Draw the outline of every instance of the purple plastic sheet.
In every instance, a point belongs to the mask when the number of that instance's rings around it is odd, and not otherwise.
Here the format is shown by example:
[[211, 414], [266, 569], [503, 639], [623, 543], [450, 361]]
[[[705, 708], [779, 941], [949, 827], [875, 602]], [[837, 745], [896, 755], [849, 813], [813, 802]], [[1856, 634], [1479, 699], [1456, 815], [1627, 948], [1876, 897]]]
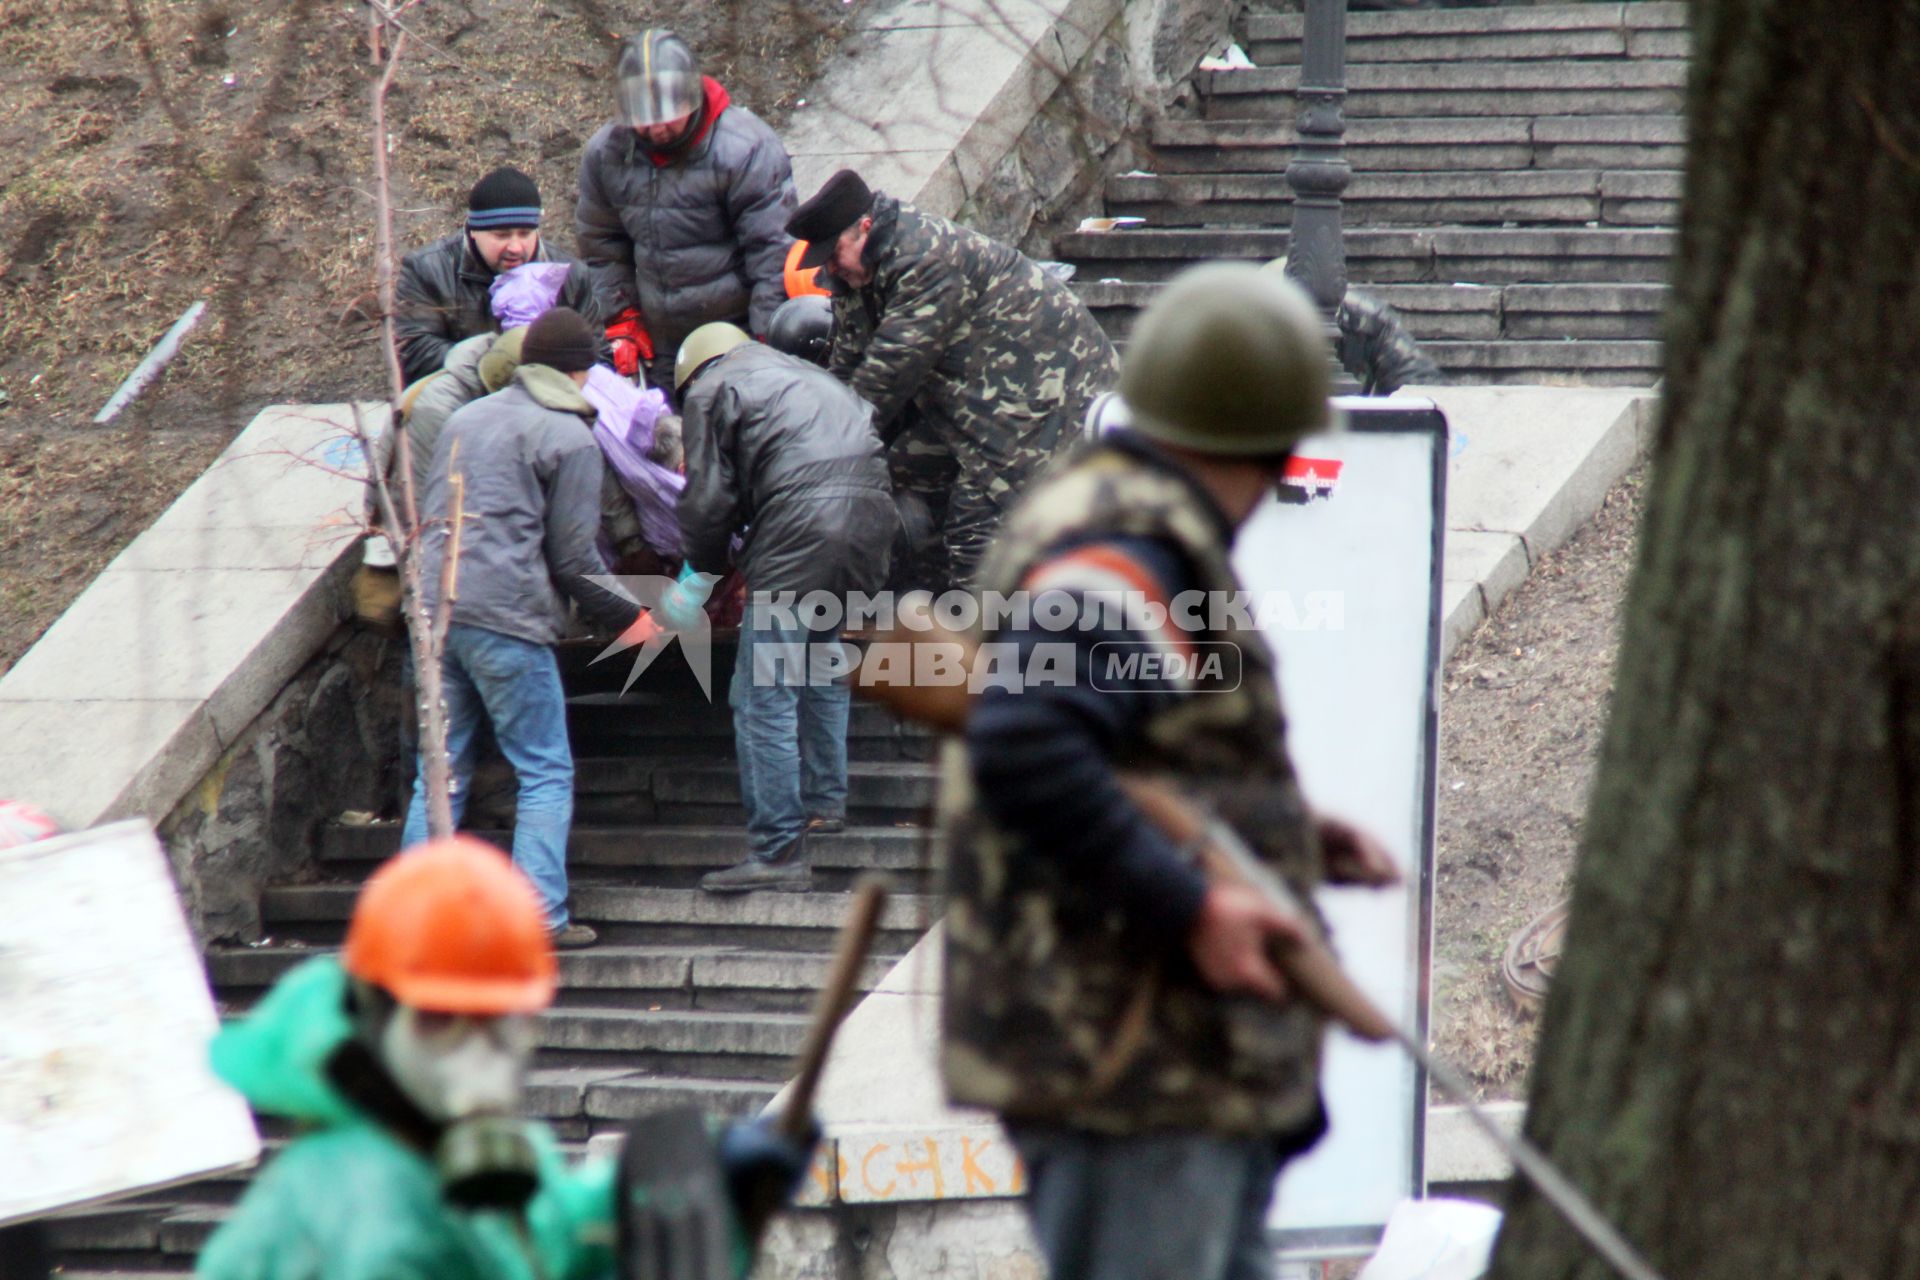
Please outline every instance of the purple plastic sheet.
[[571, 266], [564, 262], [530, 262], [498, 274], [490, 286], [491, 309], [501, 328], [506, 329], [529, 324], [555, 305]]
[[592, 367], [582, 392], [599, 413], [592, 431], [606, 461], [635, 505], [644, 538], [652, 549], [672, 561], [683, 555], [676, 503], [685, 486], [685, 477], [649, 458], [658, 417], [668, 409], [664, 393], [656, 388], [641, 389], [602, 364]]

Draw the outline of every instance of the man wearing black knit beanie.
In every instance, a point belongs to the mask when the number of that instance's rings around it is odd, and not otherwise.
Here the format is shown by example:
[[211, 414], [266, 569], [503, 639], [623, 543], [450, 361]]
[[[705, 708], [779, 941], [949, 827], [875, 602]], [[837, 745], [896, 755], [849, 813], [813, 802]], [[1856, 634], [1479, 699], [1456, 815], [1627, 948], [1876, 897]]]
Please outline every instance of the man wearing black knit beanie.
[[[553, 648], [565, 629], [569, 599], [594, 627], [619, 634], [635, 624], [642, 610], [634, 599], [597, 581], [611, 574], [596, 545], [601, 519], [603, 459], [590, 427], [597, 411], [580, 393], [599, 350], [598, 329], [570, 307], [554, 307], [527, 327], [511, 385], [454, 411], [439, 435], [422, 505], [421, 591], [429, 617], [437, 609], [456, 476], [461, 480], [463, 518], [454, 598], [441, 664], [456, 825], [467, 797], [479, 720], [487, 719], [519, 782], [511, 855], [540, 891], [556, 946], [581, 948], [596, 940], [593, 930], [569, 920], [565, 855], [572, 814], [573, 772], [564, 698]], [[417, 783], [405, 823], [404, 848], [420, 842], [427, 834], [424, 792]]]
[[571, 264], [557, 301], [597, 325], [601, 320], [590, 271], [567, 255], [548, 247], [540, 234], [542, 203], [535, 181], [517, 169], [502, 166], [483, 177], [469, 192], [467, 221], [461, 229], [405, 256], [397, 282], [395, 335], [404, 379], [408, 384], [439, 369], [451, 347], [464, 338], [499, 328], [491, 307], [490, 287], [498, 274], [530, 262], [562, 262]]

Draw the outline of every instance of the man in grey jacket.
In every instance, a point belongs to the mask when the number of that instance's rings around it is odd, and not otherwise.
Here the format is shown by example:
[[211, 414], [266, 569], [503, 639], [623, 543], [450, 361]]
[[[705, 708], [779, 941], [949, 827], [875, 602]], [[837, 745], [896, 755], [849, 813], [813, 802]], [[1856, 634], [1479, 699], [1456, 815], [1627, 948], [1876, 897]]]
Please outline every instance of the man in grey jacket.
[[668, 30], [651, 29], [624, 42], [618, 63], [619, 119], [602, 127], [587, 144], [580, 166], [576, 223], [578, 250], [595, 271], [601, 305], [617, 324], [631, 310], [645, 330], [649, 382], [669, 386], [676, 352], [687, 334], [704, 323], [727, 320], [762, 335], [785, 295], [784, 264], [791, 241], [783, 228], [796, 206], [790, 160], [777, 135], [753, 113], [732, 103], [724, 86], [700, 73], [697, 59], [685, 42]]
[[[454, 821], [458, 824], [475, 761], [477, 726], [484, 713], [520, 784], [511, 853], [542, 894], [556, 946], [588, 946], [596, 939], [592, 929], [568, 922], [565, 852], [572, 814], [573, 770], [564, 699], [553, 647], [563, 633], [570, 598], [591, 624], [622, 633], [641, 616], [638, 602], [593, 581], [610, 573], [596, 546], [604, 465], [589, 426], [596, 412], [579, 391], [598, 354], [598, 334], [577, 312], [557, 307], [529, 325], [511, 386], [463, 407], [448, 420], [437, 442], [422, 514], [422, 596], [430, 617], [437, 607], [457, 476], [463, 521], [456, 573], [457, 589], [441, 663], [452, 771]], [[401, 846], [410, 848], [427, 837], [425, 789], [416, 781]]]
[[874, 593], [883, 583], [897, 522], [871, 406], [818, 366], [753, 342], [739, 327], [719, 322], [697, 329], [680, 348], [675, 378], [682, 397], [688, 484], [677, 508], [687, 556], [694, 569], [717, 574], [738, 563], [750, 592], [730, 689], [741, 785], [751, 846], [742, 863], [704, 876], [701, 887], [718, 893], [767, 888], [805, 890], [811, 883], [805, 843], [808, 832], [837, 832], [844, 827], [847, 797], [846, 730], [850, 702], [838, 618], [813, 619], [799, 603], [814, 592], [845, 602], [852, 593]]

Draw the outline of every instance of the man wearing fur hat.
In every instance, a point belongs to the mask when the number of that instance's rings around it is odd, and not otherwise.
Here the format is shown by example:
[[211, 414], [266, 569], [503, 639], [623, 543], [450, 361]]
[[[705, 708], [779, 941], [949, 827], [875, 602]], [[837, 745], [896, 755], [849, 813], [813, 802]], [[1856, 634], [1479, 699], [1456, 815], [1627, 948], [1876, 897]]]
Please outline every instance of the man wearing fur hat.
[[573, 308], [596, 326], [602, 319], [589, 270], [563, 253], [549, 248], [540, 234], [541, 200], [534, 180], [518, 170], [504, 166], [486, 175], [471, 189], [464, 228], [405, 256], [396, 285], [395, 339], [406, 384], [441, 368], [451, 348], [462, 339], [498, 329], [489, 291], [497, 275], [530, 262], [573, 262], [558, 298], [559, 305]]
[[1115, 350], [1093, 316], [1065, 284], [1007, 245], [870, 189], [853, 170], [841, 170], [787, 222], [788, 232], [809, 245], [798, 266], [822, 266], [831, 278], [835, 334], [829, 369], [874, 406], [881, 436], [895, 452], [896, 484], [925, 493], [914, 477], [938, 469], [942, 450], [951, 458], [955, 476], [946, 495], [944, 539], [951, 582], [967, 582], [1006, 510], [1056, 455], [1073, 442], [1087, 405], [1118, 377]]

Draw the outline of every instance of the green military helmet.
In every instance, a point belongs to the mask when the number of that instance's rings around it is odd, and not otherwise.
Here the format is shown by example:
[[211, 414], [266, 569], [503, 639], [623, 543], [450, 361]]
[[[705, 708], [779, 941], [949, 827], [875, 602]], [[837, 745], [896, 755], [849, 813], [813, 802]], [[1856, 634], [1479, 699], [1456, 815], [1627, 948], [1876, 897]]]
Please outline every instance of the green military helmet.
[[675, 391], [681, 391], [705, 365], [753, 339], [738, 326], [727, 322], [710, 322], [693, 330], [682, 343], [676, 355], [674, 377]]
[[1303, 289], [1275, 272], [1245, 264], [1211, 262], [1180, 273], [1161, 293], [1132, 329], [1119, 386], [1137, 431], [1151, 438], [1209, 454], [1254, 457], [1286, 453], [1302, 438], [1335, 425], [1330, 405], [1332, 358], [1321, 317]]

